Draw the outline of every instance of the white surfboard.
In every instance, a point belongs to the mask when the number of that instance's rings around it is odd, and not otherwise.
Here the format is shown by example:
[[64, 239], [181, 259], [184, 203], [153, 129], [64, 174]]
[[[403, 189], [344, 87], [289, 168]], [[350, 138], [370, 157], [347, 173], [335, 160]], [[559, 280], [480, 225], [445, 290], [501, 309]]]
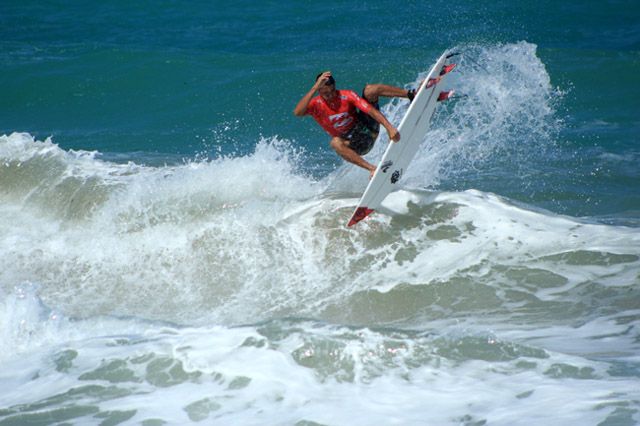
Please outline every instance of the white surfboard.
[[398, 128], [401, 138], [399, 142], [390, 141], [388, 146], [354, 213], [349, 221], [347, 226], [352, 226], [365, 218], [377, 209], [390, 192], [397, 188], [397, 184], [405, 172], [410, 162], [415, 155], [428, 129], [438, 101], [447, 99], [453, 92], [443, 92], [441, 97], [442, 82], [448, 73], [454, 68], [456, 64], [448, 64], [448, 59], [454, 55], [444, 52], [438, 60], [422, 83]]

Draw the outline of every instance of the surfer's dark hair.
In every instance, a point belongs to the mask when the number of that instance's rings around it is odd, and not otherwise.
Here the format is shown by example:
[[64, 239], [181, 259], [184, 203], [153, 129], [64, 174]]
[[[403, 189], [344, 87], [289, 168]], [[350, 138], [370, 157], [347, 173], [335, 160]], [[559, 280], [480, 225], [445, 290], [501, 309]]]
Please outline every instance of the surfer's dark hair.
[[[325, 84], [330, 85], [335, 85], [335, 79], [332, 77], [334, 76], [329, 76]], [[315, 80], [317, 81], [323, 73], [321, 73], [317, 75]]]

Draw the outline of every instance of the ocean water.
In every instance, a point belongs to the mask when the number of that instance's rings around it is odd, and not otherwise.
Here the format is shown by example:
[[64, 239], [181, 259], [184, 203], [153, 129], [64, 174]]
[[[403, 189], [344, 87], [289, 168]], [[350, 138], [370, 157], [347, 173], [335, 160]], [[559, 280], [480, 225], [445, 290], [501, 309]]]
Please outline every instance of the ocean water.
[[[640, 4], [632, 1], [444, 2], [261, 2], [233, 1], [45, 2], [4, 0], [0, 12], [0, 425], [379, 425], [640, 425]], [[339, 87], [360, 91], [364, 84], [379, 82], [414, 88], [444, 49], [461, 53], [447, 84], [461, 96], [440, 106], [401, 187], [385, 201], [385, 209], [350, 229], [345, 225], [367, 183], [367, 173], [341, 161], [328, 145], [328, 136], [309, 118], [295, 118], [291, 111], [321, 70], [332, 69]], [[407, 108], [406, 100], [386, 100], [381, 110], [397, 125]], [[388, 141], [384, 133], [367, 159], [378, 161]]]

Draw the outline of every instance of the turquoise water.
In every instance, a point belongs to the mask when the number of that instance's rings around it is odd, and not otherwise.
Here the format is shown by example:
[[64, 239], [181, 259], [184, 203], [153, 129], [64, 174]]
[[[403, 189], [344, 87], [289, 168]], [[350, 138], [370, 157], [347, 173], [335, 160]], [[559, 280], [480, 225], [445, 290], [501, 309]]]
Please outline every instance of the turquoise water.
[[[640, 148], [640, 5], [633, 1], [581, 2], [366, 2], [124, 2], [88, 3], [4, 1], [0, 11], [0, 424], [281, 424], [632, 425], [640, 422], [640, 291]], [[440, 107], [401, 188], [384, 202], [389, 214], [376, 214], [353, 229], [344, 227], [367, 183], [367, 173], [343, 163], [328, 145], [328, 136], [309, 118], [295, 118], [291, 112], [318, 72], [331, 69], [339, 87], [360, 90], [364, 84], [380, 82], [413, 88], [445, 48], [461, 53], [447, 84], [463, 96]], [[397, 125], [408, 105], [400, 100], [383, 103], [382, 112]], [[377, 162], [388, 140], [384, 134], [367, 158]]]

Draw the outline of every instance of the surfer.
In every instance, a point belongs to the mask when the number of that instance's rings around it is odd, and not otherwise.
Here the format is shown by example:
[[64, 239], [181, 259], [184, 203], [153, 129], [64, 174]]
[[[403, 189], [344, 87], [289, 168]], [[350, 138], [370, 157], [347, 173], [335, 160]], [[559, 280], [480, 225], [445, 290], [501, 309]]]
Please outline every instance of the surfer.
[[[331, 136], [330, 146], [344, 159], [369, 171], [371, 177], [375, 173], [376, 167], [361, 157], [370, 151], [374, 144], [381, 125], [385, 128], [391, 140], [397, 142], [401, 139], [398, 131], [379, 111], [379, 97], [402, 97], [407, 98], [411, 101], [415, 95], [415, 90], [409, 90], [381, 84], [369, 84], [364, 87], [361, 97], [351, 90], [336, 90], [335, 80], [329, 70], [318, 75], [314, 84], [307, 94], [299, 101], [293, 112], [296, 116], [311, 115], [326, 132]], [[317, 91], [319, 96], [313, 97]]]

